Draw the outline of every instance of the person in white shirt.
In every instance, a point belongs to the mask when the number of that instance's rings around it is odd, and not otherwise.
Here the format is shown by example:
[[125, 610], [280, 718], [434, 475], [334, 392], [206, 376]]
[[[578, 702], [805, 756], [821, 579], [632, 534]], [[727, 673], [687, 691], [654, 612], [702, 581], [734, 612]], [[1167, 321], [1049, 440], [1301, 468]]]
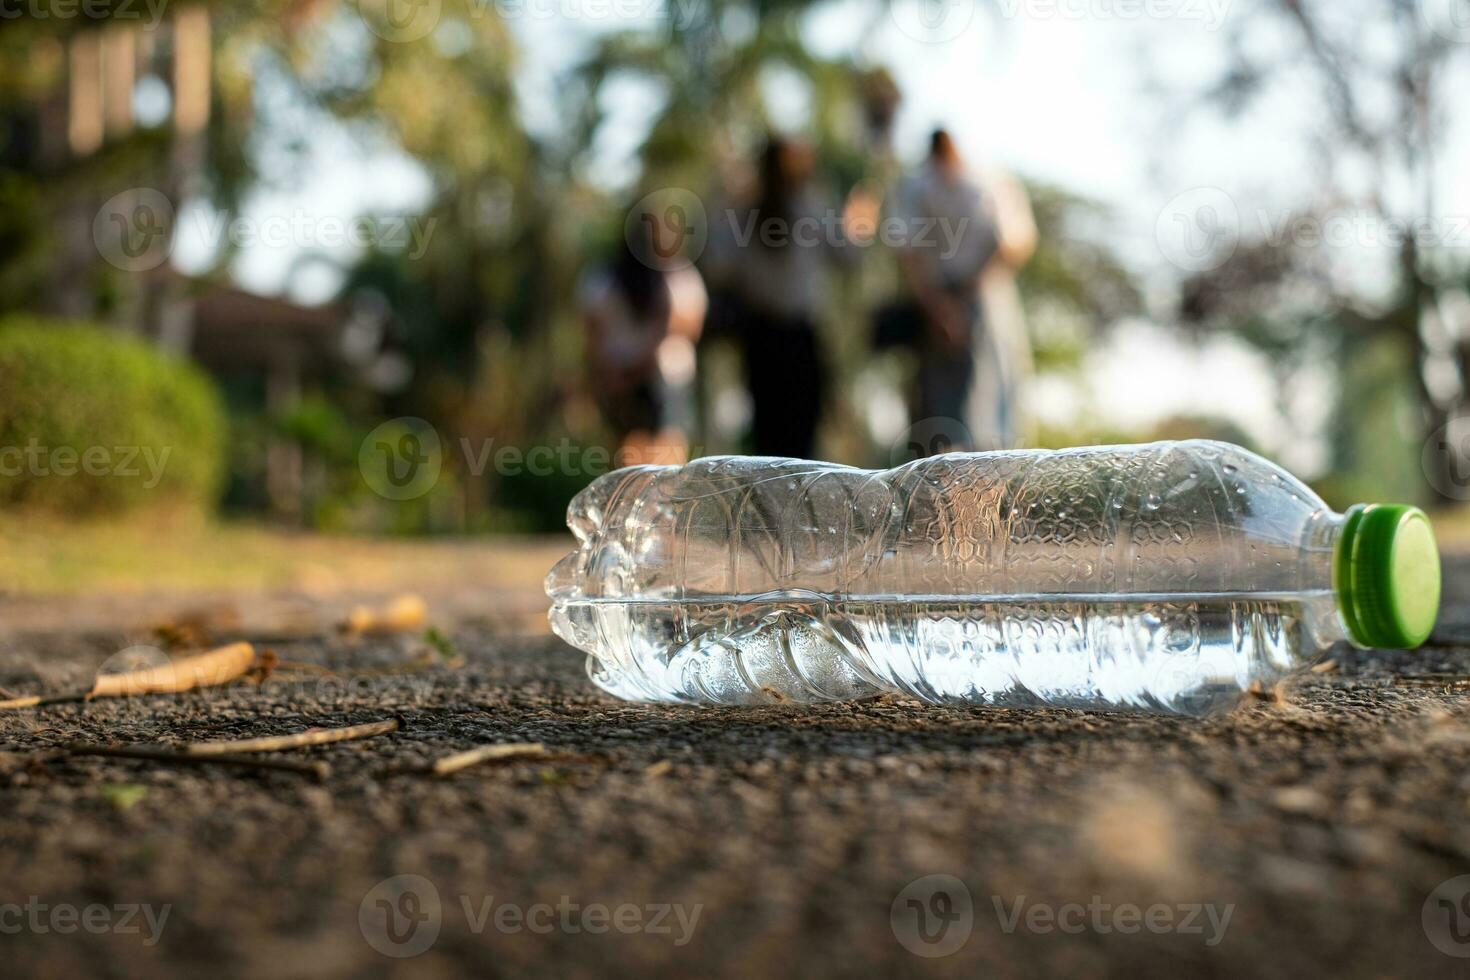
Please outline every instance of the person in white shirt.
[[939, 418], [959, 421], [969, 433], [973, 444], [955, 449], [1010, 448], [1020, 442], [1019, 391], [1029, 370], [1030, 355], [1014, 287], [1014, 274], [1035, 250], [1035, 227], [1029, 204], [1019, 183], [998, 173], [979, 179], [967, 169], [948, 131], [934, 131], [927, 160], [898, 190], [895, 210], [906, 232], [899, 254], [901, 270], [923, 324], [918, 341], [920, 362], [913, 413], [915, 421]]

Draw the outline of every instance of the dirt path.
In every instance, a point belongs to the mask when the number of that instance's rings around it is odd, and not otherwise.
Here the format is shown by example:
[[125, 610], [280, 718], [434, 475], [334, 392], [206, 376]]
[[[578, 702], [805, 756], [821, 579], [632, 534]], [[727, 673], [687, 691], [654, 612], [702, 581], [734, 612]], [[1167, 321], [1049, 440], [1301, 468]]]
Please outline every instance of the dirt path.
[[[453, 631], [464, 666], [416, 666], [417, 673], [361, 675], [367, 669], [420, 664], [421, 641], [320, 638], [273, 644], [283, 659], [329, 667], [336, 676], [278, 676], [260, 687], [0, 714], [0, 933], [9, 976], [643, 976], [650, 970], [708, 975], [981, 975], [1464, 976], [1470, 952], [1470, 906], [1447, 881], [1470, 872], [1470, 649], [1450, 645], [1469, 619], [1457, 604], [1446, 619], [1445, 643], [1413, 655], [1339, 653], [1339, 671], [1305, 676], [1281, 703], [1260, 701], [1208, 722], [1121, 715], [934, 708], [898, 698], [812, 709], [704, 710], [621, 704], [594, 693], [575, 654], [551, 638], [515, 639], [479, 624]], [[397, 734], [297, 753], [331, 762], [327, 780], [91, 758], [47, 759], [46, 750], [74, 740], [161, 741], [286, 732], [398, 716], [405, 727]], [[26, 690], [84, 680], [129, 637], [57, 627], [0, 638], [0, 686]], [[435, 779], [402, 771], [450, 750], [504, 740], [542, 742], [553, 752]], [[1470, 594], [1463, 563], [1451, 594]]]

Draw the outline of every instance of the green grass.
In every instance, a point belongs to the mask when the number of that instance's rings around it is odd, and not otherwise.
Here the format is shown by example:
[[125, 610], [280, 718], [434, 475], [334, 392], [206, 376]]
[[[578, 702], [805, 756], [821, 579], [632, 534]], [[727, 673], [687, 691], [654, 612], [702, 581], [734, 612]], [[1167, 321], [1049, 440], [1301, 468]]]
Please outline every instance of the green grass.
[[146, 520], [81, 522], [3, 514], [0, 518], [0, 591], [36, 595], [73, 595], [89, 593], [152, 593], [285, 590], [321, 592], [429, 587], [459, 583], [476, 587], [524, 587], [538, 584], [551, 564], [570, 548], [570, 539], [485, 537], [446, 539], [380, 539], [291, 532], [254, 525], [152, 517]]

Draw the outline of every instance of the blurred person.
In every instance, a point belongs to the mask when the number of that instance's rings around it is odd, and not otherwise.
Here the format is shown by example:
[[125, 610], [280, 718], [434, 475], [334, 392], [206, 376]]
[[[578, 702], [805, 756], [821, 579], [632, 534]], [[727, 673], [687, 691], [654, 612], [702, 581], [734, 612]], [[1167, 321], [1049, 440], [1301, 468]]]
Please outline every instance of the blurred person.
[[617, 465], [688, 461], [695, 371], [695, 344], [703, 327], [708, 301], [701, 275], [683, 260], [679, 249], [661, 240], [665, 232], [655, 221], [632, 224], [615, 258], [605, 266], [586, 273], [578, 291], [586, 334], [591, 384], [598, 406], [617, 439]]
[[815, 159], [807, 145], [790, 138], [772, 135], [759, 158], [755, 185], [746, 205], [717, 214], [711, 225], [706, 265], [737, 305], [735, 325], [743, 351], [746, 380], [752, 403], [752, 442], [755, 455], [814, 458], [817, 428], [830, 382], [817, 325], [831, 298], [826, 274], [830, 264], [849, 261], [857, 253], [848, 247], [873, 234], [878, 205], [863, 187], [853, 189], [839, 215], [811, 185]]
[[1029, 202], [1018, 180], [994, 171], [980, 177], [967, 168], [948, 130], [933, 131], [927, 160], [898, 188], [896, 210], [906, 232], [898, 254], [904, 281], [914, 301], [919, 366], [913, 410], [915, 421], [934, 418], [958, 420], [968, 431], [972, 445], [954, 445], [954, 449], [996, 449], [1020, 444], [1020, 394], [1030, 373], [1031, 353], [1013, 276], [1035, 251], [1036, 230]]

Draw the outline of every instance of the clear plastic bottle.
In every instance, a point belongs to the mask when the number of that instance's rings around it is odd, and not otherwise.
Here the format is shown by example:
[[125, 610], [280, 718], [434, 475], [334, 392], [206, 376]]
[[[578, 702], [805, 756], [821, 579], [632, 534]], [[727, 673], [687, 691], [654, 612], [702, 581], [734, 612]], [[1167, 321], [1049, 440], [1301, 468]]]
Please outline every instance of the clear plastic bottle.
[[613, 472], [595, 481], [571, 503], [568, 521], [580, 545], [549, 572], [546, 584], [556, 634], [589, 653], [589, 675], [601, 688], [627, 699], [722, 704], [845, 699], [898, 690], [933, 702], [1146, 709], [1198, 714], [1231, 706], [1253, 681], [1271, 682], [1344, 638], [1363, 646], [1413, 647], [1427, 638], [1438, 608], [1439, 564], [1431, 529], [1422, 511], [1398, 505], [1362, 505], [1334, 514], [1309, 488], [1271, 463], [1229, 443], [1193, 441], [1064, 450], [942, 455], [879, 472], [791, 459], [708, 457], [680, 467], [643, 466]]

